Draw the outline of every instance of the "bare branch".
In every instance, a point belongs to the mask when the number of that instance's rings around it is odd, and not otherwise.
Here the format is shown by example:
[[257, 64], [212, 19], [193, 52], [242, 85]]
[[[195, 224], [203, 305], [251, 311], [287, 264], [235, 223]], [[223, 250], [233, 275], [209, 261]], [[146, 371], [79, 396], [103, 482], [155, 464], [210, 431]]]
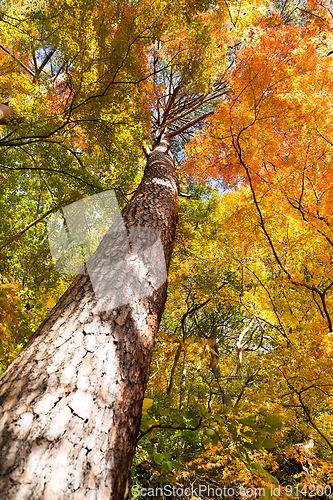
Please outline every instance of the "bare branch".
[[166, 136], [170, 139], [175, 136], [183, 132], [189, 128], [193, 126], [199, 122], [210, 116], [214, 114], [214, 110], [210, 112], [206, 113], [192, 120], [185, 125], [181, 127], [170, 133], [166, 134]]
[[195, 431], [199, 429], [201, 425], [202, 420], [201, 416], [199, 422], [196, 427], [187, 427], [185, 426], [179, 427], [171, 425], [154, 425], [149, 428], [145, 431], [144, 432], [140, 430], [140, 433], [138, 437], [137, 442], [144, 436], [150, 432], [155, 429], [170, 429], [175, 431], [178, 430], [190, 430]]
[[48, 55], [47, 54], [44, 60], [41, 64], [39, 68], [38, 67], [34, 76], [34, 82], [36, 78], [41, 72], [42, 72], [44, 68], [51, 58], [56, 51], [54, 48], [53, 51], [52, 49]]

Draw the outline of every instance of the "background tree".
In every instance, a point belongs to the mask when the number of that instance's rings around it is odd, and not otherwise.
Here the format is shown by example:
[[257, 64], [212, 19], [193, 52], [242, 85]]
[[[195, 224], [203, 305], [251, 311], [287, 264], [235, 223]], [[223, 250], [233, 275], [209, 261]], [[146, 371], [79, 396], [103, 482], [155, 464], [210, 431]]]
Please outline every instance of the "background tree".
[[[30, 342], [4, 374], [1, 391], [5, 413], [1, 420], [3, 445], [1, 489], [6, 497], [29, 497], [33, 489], [36, 498], [100, 497], [125, 498], [128, 492], [129, 468], [137, 437], [152, 348], [166, 298], [166, 284], [146, 298], [106, 313], [99, 313], [88, 276], [78, 276], [48, 317], [46, 313], [62, 292], [49, 260], [44, 222], [48, 214], [81, 197], [114, 187], [123, 198], [125, 227], [141, 226], [159, 230], [168, 266], [171, 257], [177, 214], [178, 184], [170, 144], [178, 165], [184, 158], [183, 144], [196, 129], [180, 183], [221, 181], [236, 192], [227, 194], [220, 207], [223, 214], [223, 239], [234, 254], [218, 253], [220, 224], [208, 228], [209, 247], [204, 229], [193, 250], [204, 255], [205, 273], [194, 287], [193, 276], [180, 273], [179, 310], [160, 338], [166, 353], [172, 354], [166, 397], [177, 400], [177, 411], [172, 418], [162, 414], [164, 428], [175, 426], [175, 460], [194, 452], [202, 462], [216, 455], [225, 468], [225, 478], [250, 479], [254, 475], [268, 486], [275, 480], [263, 467], [263, 462], [277, 466], [266, 454], [277, 443], [270, 438], [281, 425], [282, 408], [273, 389], [283, 380], [284, 393], [278, 395], [292, 414], [304, 416], [325, 442], [326, 433], [315, 412], [321, 407], [318, 395], [326, 391], [327, 409], [330, 403], [330, 369], [317, 379], [300, 366], [305, 354], [311, 357], [313, 367], [330, 346], [323, 324], [330, 329], [330, 283], [320, 260], [294, 257], [304, 276], [291, 271], [284, 245], [301, 244], [310, 222], [312, 243], [325, 254], [329, 239], [329, 202], [318, 208], [324, 196], [318, 179], [323, 171], [329, 180], [329, 161], [323, 161], [325, 133], [313, 150], [309, 140], [317, 130], [309, 118], [309, 110], [320, 125], [324, 125], [322, 89], [331, 90], [322, 60], [330, 43], [329, 12], [326, 5], [286, 3], [236, 3], [168, 3], [64, 4], [63, 9], [28, 15], [9, 12], [2, 15], [3, 89], [1, 156], [3, 181], [2, 206], [9, 206], [1, 248], [7, 259], [1, 272], [22, 281], [27, 308], [37, 311], [35, 318], [19, 319], [31, 331], [38, 318], [46, 318]], [[107, 252], [121, 252], [120, 242], [112, 239], [112, 231], [104, 239], [94, 258], [103, 261]], [[316, 174], [308, 179], [298, 157], [306, 145]], [[246, 249], [254, 243], [261, 251], [270, 251], [260, 259], [238, 251], [240, 244]], [[269, 387], [267, 406], [254, 409], [258, 401], [258, 386]], [[201, 428], [190, 451], [181, 435]], [[158, 458], [165, 473], [176, 466], [171, 456]], [[289, 214], [298, 214], [294, 222], [286, 221], [277, 207], [278, 200]], [[200, 122], [212, 115], [218, 98], [221, 102], [208, 130]], [[147, 440], [152, 426], [143, 421], [140, 437]], [[221, 260], [219, 272], [210, 273], [212, 258]], [[175, 255], [175, 264], [182, 265], [186, 249]], [[286, 172], [293, 183], [292, 189], [282, 180]], [[147, 453], [154, 458], [156, 449], [147, 443]], [[41, 307], [41, 299], [46, 290], [48, 302]], [[201, 413], [197, 408], [202, 397], [205, 403]], [[144, 153], [148, 162], [142, 178]], [[61, 288], [65, 288], [69, 278], [62, 278]], [[192, 266], [196, 259], [188, 259], [184, 265]], [[278, 359], [279, 375], [272, 371]], [[199, 352], [203, 360], [202, 367], [196, 360]], [[312, 86], [319, 74], [320, 87]], [[294, 192], [300, 188], [295, 208]], [[311, 93], [313, 108], [306, 103]], [[312, 335], [319, 328], [318, 342]], [[18, 208], [22, 218], [13, 215]]]
[[[147, 390], [147, 400], [151, 406], [142, 418], [140, 438], [133, 473], [133, 484], [147, 488], [175, 481], [184, 488], [194, 484], [229, 485], [237, 489], [241, 484], [274, 487], [273, 479], [268, 474], [281, 482], [281, 495], [287, 497], [286, 484], [293, 485], [293, 492], [306, 488], [315, 480], [321, 485], [331, 487], [332, 457], [330, 450], [331, 408], [331, 363], [326, 353], [330, 343], [330, 336], [324, 335], [324, 343], [320, 333], [289, 331], [292, 320], [284, 297], [272, 271], [273, 260], [266, 242], [259, 243], [258, 231], [250, 230], [256, 219], [251, 211], [251, 194], [243, 189], [233, 192], [228, 192], [212, 205], [193, 199], [183, 199], [180, 211], [190, 214], [179, 226], [170, 274], [169, 295], [152, 362], [152, 373]], [[304, 313], [310, 305], [304, 296], [297, 306]], [[230, 273], [224, 288], [218, 289], [218, 282]], [[300, 445], [307, 442], [315, 444], [308, 452]], [[304, 319], [307, 329], [312, 320], [310, 316]], [[310, 421], [307, 412], [321, 433], [317, 432]], [[212, 352], [219, 352], [218, 365], [213, 362], [217, 358]], [[306, 410], [299, 404], [298, 391]], [[230, 395], [231, 406], [225, 396], [227, 390]], [[278, 423], [279, 431], [268, 423]], [[253, 235], [254, 240], [250, 242], [247, 235]], [[184, 343], [183, 331], [188, 335]], [[214, 373], [219, 367], [219, 377]], [[184, 381], [184, 359], [186, 369]]]

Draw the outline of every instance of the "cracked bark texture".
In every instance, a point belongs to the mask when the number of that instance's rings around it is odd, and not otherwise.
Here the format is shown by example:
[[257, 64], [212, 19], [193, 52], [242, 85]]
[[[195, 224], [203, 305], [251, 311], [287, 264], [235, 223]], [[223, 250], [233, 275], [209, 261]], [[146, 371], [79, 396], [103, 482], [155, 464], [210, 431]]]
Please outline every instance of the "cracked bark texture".
[[[88, 274], [78, 276], [18, 356], [3, 375], [0, 382], [0, 498], [8, 500], [82, 500], [122, 500], [127, 497], [131, 464], [135, 449], [135, 442], [139, 431], [142, 403], [148, 378], [153, 345], [166, 300], [166, 283], [146, 297], [109, 311], [99, 311]], [[168, 269], [171, 256], [177, 218], [178, 186], [168, 139], [164, 136], [154, 147], [148, 158], [143, 180], [122, 214], [126, 229], [134, 226], [155, 228], [160, 234]], [[105, 235], [94, 257], [112, 258], [117, 251], [116, 231]]]

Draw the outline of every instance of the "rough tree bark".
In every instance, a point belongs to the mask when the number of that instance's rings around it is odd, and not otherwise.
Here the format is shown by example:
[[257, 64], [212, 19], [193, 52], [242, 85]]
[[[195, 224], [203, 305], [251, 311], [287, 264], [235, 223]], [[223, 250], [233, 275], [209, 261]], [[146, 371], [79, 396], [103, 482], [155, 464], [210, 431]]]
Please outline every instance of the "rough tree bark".
[[[148, 379], [150, 362], [155, 338], [166, 300], [167, 283], [149, 296], [106, 312], [99, 311], [88, 274], [78, 276], [19, 355], [2, 376], [0, 388], [0, 498], [8, 500], [82, 500], [123, 500], [128, 495], [130, 466], [134, 454], [136, 437], [139, 431], [142, 403]], [[154, 228], [159, 232], [164, 249], [166, 265], [170, 263], [177, 218], [178, 186], [168, 138], [164, 136], [154, 146], [148, 157], [143, 180], [132, 198], [123, 211], [123, 220], [127, 228], [135, 226]], [[103, 240], [97, 252], [104, 252], [104, 258], [116, 243], [108, 234]]]
[[9, 119], [13, 118], [14, 114], [12, 109], [8, 106], [5, 104], [1, 103], [0, 106], [0, 125], [3, 125], [7, 123]]

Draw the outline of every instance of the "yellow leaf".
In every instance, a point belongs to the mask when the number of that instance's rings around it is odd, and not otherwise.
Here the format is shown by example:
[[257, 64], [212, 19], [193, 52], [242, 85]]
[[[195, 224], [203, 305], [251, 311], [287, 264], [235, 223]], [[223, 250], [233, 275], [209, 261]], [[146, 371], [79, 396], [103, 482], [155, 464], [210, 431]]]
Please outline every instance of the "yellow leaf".
[[212, 346], [216, 344], [216, 340], [214, 339], [207, 339], [207, 344], [210, 346]]
[[142, 411], [142, 415], [147, 415], [147, 410], [151, 407], [153, 403], [153, 399], [147, 398], [146, 397], [143, 401]]

